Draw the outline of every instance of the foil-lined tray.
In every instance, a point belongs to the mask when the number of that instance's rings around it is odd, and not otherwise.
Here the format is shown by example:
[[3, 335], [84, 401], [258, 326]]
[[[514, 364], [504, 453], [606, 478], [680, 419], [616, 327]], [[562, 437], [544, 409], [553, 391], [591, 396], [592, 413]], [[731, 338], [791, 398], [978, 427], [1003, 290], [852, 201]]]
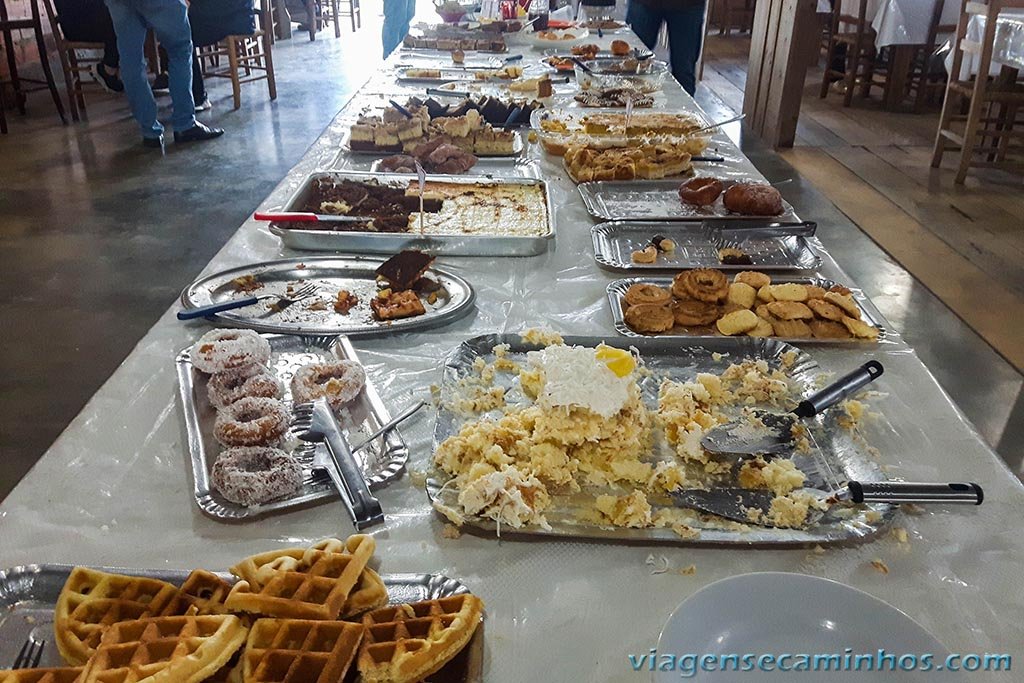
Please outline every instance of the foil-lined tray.
[[[752, 259], [750, 265], [732, 265], [722, 263], [718, 256], [718, 249], [702, 224], [667, 221], [635, 222], [629, 221], [613, 221], [596, 225], [591, 230], [596, 262], [603, 268], [615, 271], [658, 271], [697, 268], [715, 268], [721, 270], [816, 270], [821, 264], [821, 259], [814, 248], [805, 237], [796, 235], [780, 236], [756, 235], [738, 239], [742, 250]], [[676, 246], [672, 253], [659, 252], [655, 263], [638, 263], [632, 260], [631, 254], [650, 245], [655, 234], [673, 240]]]
[[[638, 220], [701, 221], [711, 218], [726, 220], [758, 218], [754, 216], [733, 213], [725, 208], [721, 196], [709, 207], [696, 207], [683, 203], [678, 194], [681, 179], [664, 179], [660, 180], [602, 181], [581, 183], [578, 188], [580, 194], [589, 213], [596, 218], [604, 220]], [[798, 221], [792, 206], [783, 199], [783, 214], [767, 217], [779, 221]], [[726, 189], [738, 181], [723, 177], [722, 182]]]
[[[326, 472], [311, 470], [315, 450], [327, 446], [299, 441], [292, 433], [288, 445], [294, 445], [293, 455], [303, 466], [304, 477], [301, 489], [294, 495], [257, 506], [247, 507], [227, 500], [211, 485], [210, 472], [221, 447], [212, 435], [216, 413], [207, 396], [207, 375], [195, 369], [190, 361], [190, 348], [186, 348], [175, 358], [188, 441], [195, 502], [202, 512], [220, 521], [241, 522], [335, 499], [338, 495]], [[290, 380], [303, 365], [330, 360], [360, 360], [346, 337], [266, 335], [272, 350], [269, 366], [271, 373], [283, 382], [285, 390], [284, 400], [291, 405]], [[408, 456], [408, 448], [398, 429], [393, 429], [354, 454], [370, 489], [382, 487], [401, 474]], [[390, 420], [391, 416], [368, 377], [365, 387], [340, 417], [339, 421], [350, 444], [354, 446]]]
[[[805, 529], [786, 529], [739, 525], [708, 515], [701, 515], [700, 537], [685, 539], [667, 528], [626, 528], [598, 525], [579, 519], [580, 513], [592, 509], [594, 496], [601, 493], [628, 494], [633, 487], [607, 488], [554, 497], [552, 507], [545, 512], [551, 530], [529, 526], [518, 530], [502, 525], [501, 536], [534, 536], [552, 539], [579, 538], [659, 544], [749, 546], [800, 546], [864, 542], [878, 535], [890, 521], [896, 510], [890, 505], [870, 505], [827, 513], [817, 524]], [[624, 349], [636, 349], [651, 373], [638, 380], [648, 409], [656, 408], [661, 380], [692, 381], [701, 372], [721, 373], [732, 363], [748, 359], [765, 361], [773, 368], [783, 368], [803, 396], [813, 392], [820, 368], [813, 358], [793, 346], [775, 339], [725, 338], [702, 340], [672, 339], [629, 339], [584, 336], [563, 338], [566, 344], [592, 347], [601, 344]], [[848, 431], [837, 424], [833, 410], [806, 422], [818, 451], [793, 457], [795, 464], [808, 474], [807, 486], [833, 491], [837, 480], [879, 481], [885, 479], [878, 467]], [[495, 359], [492, 349], [501, 343], [511, 346], [506, 357], [523, 365], [526, 353], [543, 347], [523, 342], [517, 334], [479, 336], [468, 340], [452, 351], [445, 363], [434, 433], [434, 450], [470, 419], [446, 408], [449, 398], [457, 393], [459, 381], [474, 372], [473, 366], [478, 357], [489, 363]], [[426, 489], [430, 501], [457, 510], [457, 490], [448, 485], [449, 475], [435, 467], [428, 474]], [[495, 385], [505, 388], [507, 405], [528, 405], [516, 374], [496, 373]], [[494, 520], [468, 516], [464, 529], [492, 533], [499, 531]], [[663, 436], [655, 429], [654, 459], [675, 458]], [[668, 500], [651, 500], [653, 510], [670, 506]], [[484, 417], [498, 419], [500, 410]]]
[[[607, 286], [606, 291], [616, 331], [624, 336], [638, 338], [679, 338], [704, 340], [727, 338], [717, 332], [713, 325], [686, 328], [677, 325], [669, 331], [658, 333], [642, 333], [634, 331], [625, 323], [625, 293], [633, 284], [652, 284], [667, 289], [671, 289], [673, 277], [649, 277], [645, 276], [616, 280]], [[872, 345], [885, 340], [888, 335], [883, 316], [861, 290], [850, 288], [851, 294], [862, 312], [862, 320], [878, 329], [878, 340], [851, 338], [830, 339], [809, 337], [799, 338], [771, 337], [775, 340], [803, 344]], [[828, 289], [839, 284], [833, 280], [817, 277], [800, 277], [786, 276], [772, 278], [772, 284], [796, 283], [820, 287]]]
[[[57, 564], [34, 564], [0, 570], [0, 670], [12, 667], [21, 648], [30, 638], [37, 642], [45, 642], [39, 667], [66, 667], [54, 643], [54, 612], [58, 598], [73, 566]], [[388, 592], [390, 604], [397, 604], [437, 599], [470, 592], [461, 581], [437, 574], [381, 574]], [[440, 680], [462, 683], [477, 683], [483, 679], [483, 622], [465, 649], [438, 673]], [[112, 567], [98, 567], [101, 571], [162, 580], [180, 586], [190, 572], [178, 570], [128, 569]], [[235, 580], [230, 574], [218, 572], [218, 576], [229, 581]]]

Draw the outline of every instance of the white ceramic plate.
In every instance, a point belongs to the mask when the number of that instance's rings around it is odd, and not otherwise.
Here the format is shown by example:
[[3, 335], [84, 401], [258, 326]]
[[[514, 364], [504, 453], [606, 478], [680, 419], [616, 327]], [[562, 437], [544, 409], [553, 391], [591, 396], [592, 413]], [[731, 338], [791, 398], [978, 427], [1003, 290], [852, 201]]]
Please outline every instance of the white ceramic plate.
[[[683, 601], [670, 617], [659, 638], [658, 655], [707, 654], [752, 654], [814, 653], [843, 655], [848, 647], [855, 653], [876, 653], [880, 648], [895, 655], [932, 653], [935, 663], [942, 663], [949, 652], [938, 640], [908, 616], [890, 605], [861, 591], [830, 580], [800, 574], [768, 572], [739, 575], [710, 584]], [[651, 675], [654, 683], [676, 683], [681, 680], [732, 683], [741, 680], [793, 683], [804, 681], [811, 683], [853, 682], [862, 683], [892, 683], [964, 681], [949, 671], [913, 672], [896, 671], [839, 673], [821, 670], [813, 673], [764, 672], [757, 669], [749, 672], [698, 672], [691, 677], [682, 676], [678, 665], [673, 671], [657, 671]]]

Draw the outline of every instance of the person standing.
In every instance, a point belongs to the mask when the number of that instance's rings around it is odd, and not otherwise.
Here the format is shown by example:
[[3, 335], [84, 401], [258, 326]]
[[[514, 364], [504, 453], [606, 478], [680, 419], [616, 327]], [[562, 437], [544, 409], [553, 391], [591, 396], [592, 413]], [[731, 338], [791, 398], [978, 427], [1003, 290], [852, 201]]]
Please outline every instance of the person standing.
[[385, 60], [398, 46], [409, 32], [410, 24], [416, 12], [416, 0], [384, 0], [383, 10], [385, 15], [382, 30], [383, 56]]
[[213, 139], [223, 134], [223, 130], [210, 128], [196, 120], [192, 86], [193, 47], [186, 0], [106, 0], [116, 34], [121, 65], [121, 78], [134, 116], [142, 131], [144, 146], [162, 149], [164, 128], [157, 117], [157, 105], [146, 74], [145, 43], [148, 29], [153, 28], [160, 43], [168, 53], [169, 84], [173, 107], [172, 123], [175, 142], [187, 142]]
[[629, 0], [626, 21], [649, 49], [654, 50], [662, 24], [667, 24], [672, 74], [684, 89], [692, 96], [696, 87], [696, 66], [703, 40], [706, 0]]

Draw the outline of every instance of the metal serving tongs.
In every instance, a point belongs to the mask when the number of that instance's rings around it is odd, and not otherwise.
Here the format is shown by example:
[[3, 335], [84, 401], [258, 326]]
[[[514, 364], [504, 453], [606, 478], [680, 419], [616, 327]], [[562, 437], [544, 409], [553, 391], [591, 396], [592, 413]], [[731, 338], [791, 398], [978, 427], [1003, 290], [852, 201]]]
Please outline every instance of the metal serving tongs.
[[[845, 503], [859, 504], [863, 503], [966, 504], [981, 505], [985, 496], [982, 489], [977, 483], [933, 483], [886, 481], [869, 482], [849, 481], [833, 493], [811, 488], [798, 489], [815, 497], [819, 505], [810, 506], [803, 526], [813, 526], [834, 506]], [[772, 527], [770, 511], [774, 495], [769, 489], [714, 488], [709, 490], [684, 490], [670, 495], [677, 505], [697, 510], [740, 522]]]
[[782, 414], [754, 408], [739, 419], [716, 427], [708, 431], [702, 439], [701, 444], [707, 451], [717, 455], [732, 456], [741, 459], [756, 455], [773, 455], [792, 451], [794, 447], [793, 429], [798, 418], [809, 418], [817, 415], [858, 391], [882, 375], [885, 368], [877, 361], [871, 360], [800, 402], [793, 412]]
[[739, 219], [737, 220], [706, 220], [702, 222], [702, 232], [716, 248], [740, 247], [746, 239], [756, 238], [813, 237], [816, 232], [816, 221], [786, 222], [769, 219]]
[[295, 406], [296, 424], [296, 435], [302, 440], [310, 442], [325, 442], [328, 457], [324, 458], [318, 448], [312, 467], [326, 470], [338, 491], [357, 531], [384, 522], [384, 515], [379, 501], [371, 493], [357, 461], [334, 414], [324, 397], [312, 402]]

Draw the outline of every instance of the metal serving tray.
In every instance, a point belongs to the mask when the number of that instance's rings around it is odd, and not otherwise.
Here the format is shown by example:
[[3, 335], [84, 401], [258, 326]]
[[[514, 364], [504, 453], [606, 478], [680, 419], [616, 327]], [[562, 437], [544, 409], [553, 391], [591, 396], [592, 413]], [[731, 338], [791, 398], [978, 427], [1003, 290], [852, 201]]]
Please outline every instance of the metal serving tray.
[[[702, 221], [709, 218], [734, 219], [766, 218], [732, 213], [726, 210], [720, 196], [712, 207], [695, 207], [684, 204], [677, 195], [681, 179], [666, 179], [662, 180], [604, 181], [582, 183], [577, 187], [589, 213], [596, 218], [604, 220], [643, 220]], [[792, 206], [783, 200], [784, 211], [781, 215], [766, 217], [780, 221], [796, 221], [797, 217]], [[730, 179], [721, 179], [726, 189], [737, 181]]]
[[[533, 236], [517, 236], [477, 234], [455, 235], [421, 235], [413, 233], [340, 232], [290, 229], [276, 225], [270, 227], [271, 232], [281, 238], [284, 245], [294, 249], [322, 251], [338, 251], [393, 254], [403, 249], [417, 249], [435, 254], [481, 256], [528, 256], [544, 253], [555, 234], [550, 191], [546, 181], [536, 178], [507, 175], [503, 177], [477, 176], [428, 175], [427, 180], [473, 185], [490, 185], [507, 184], [540, 186], [544, 192], [547, 214], [547, 230], [545, 234]], [[304, 210], [314, 182], [320, 178], [345, 179], [359, 181], [376, 181], [382, 184], [405, 185], [416, 179], [414, 175], [398, 173], [365, 173], [332, 171], [313, 173], [303, 183], [282, 210], [287, 212]], [[481, 226], [482, 231], [490, 226]]]
[[[210, 472], [218, 454], [222, 449], [212, 435], [216, 411], [208, 401], [207, 375], [193, 368], [190, 357], [190, 348], [186, 348], [175, 358], [188, 441], [195, 502], [201, 511], [219, 521], [242, 522], [334, 499], [339, 496], [326, 472], [311, 470], [315, 450], [326, 446], [299, 441], [292, 433], [290, 441], [295, 441], [294, 457], [303, 465], [304, 477], [302, 488], [294, 496], [253, 507], [248, 507], [225, 500], [210, 483]], [[291, 404], [291, 379], [300, 367], [312, 363], [339, 359], [360, 360], [347, 337], [265, 335], [271, 346], [270, 370], [284, 385], [286, 403]], [[407, 460], [408, 448], [397, 427], [354, 454], [370, 488], [381, 488], [400, 474]], [[347, 408], [339, 421], [351, 445], [356, 445], [391, 419], [391, 415], [368, 378], [365, 388]]]
[[[251, 294], [281, 296], [290, 284], [297, 289], [303, 283], [313, 282], [319, 285], [318, 294], [276, 313], [268, 310], [266, 301], [215, 314], [216, 324], [254, 329], [261, 332], [306, 335], [326, 335], [373, 336], [425, 329], [446, 324], [465, 315], [472, 309], [475, 294], [468, 281], [442, 270], [433, 268], [429, 271], [447, 292], [433, 304], [425, 302], [426, 314], [415, 317], [388, 321], [374, 319], [368, 303], [377, 290], [375, 269], [385, 260], [380, 258], [355, 256], [351, 257], [315, 257], [288, 259], [241, 266], [201, 278], [183, 291], [181, 298], [184, 308], [191, 309], [248, 295], [237, 292], [233, 282], [238, 277], [253, 275], [263, 286]], [[339, 290], [347, 290], [359, 298], [360, 304], [346, 315], [335, 313], [331, 303]], [[309, 310], [318, 300], [325, 303], [325, 310]]]
[[[0, 570], [0, 668], [11, 668], [23, 644], [30, 638], [45, 643], [39, 667], [65, 667], [54, 641], [54, 612], [58, 598], [73, 566], [57, 564], [34, 564]], [[470, 592], [461, 581], [437, 574], [422, 574], [402, 573], [380, 575], [388, 591], [390, 603], [396, 604], [436, 599]], [[482, 680], [483, 658], [483, 622], [465, 649], [438, 673], [438, 680], [466, 683], [476, 683]], [[180, 586], [190, 572], [180, 570], [127, 569], [112, 567], [97, 567], [102, 571], [162, 580]], [[218, 576], [229, 581], [235, 581], [233, 575], [218, 571]]]
[[[693, 328], [694, 333], [682, 332], [686, 329], [678, 326], [667, 332], [647, 334], [635, 332], [627, 326], [624, 320], [624, 298], [626, 290], [634, 284], [643, 283], [652, 284], [668, 289], [672, 286], [672, 277], [635, 277], [613, 281], [606, 289], [616, 331], [625, 336], [638, 338], [645, 337], [679, 338], [704, 340], [728, 338], [716, 332], [712, 326]], [[863, 320], [877, 328], [879, 332], [877, 341], [853, 338], [845, 339], [797, 338], [771, 337], [776, 340], [801, 344], [811, 344], [870, 345], [886, 339], [887, 331], [883, 324], [881, 314], [864, 294], [858, 289], [850, 288], [851, 294], [862, 311]], [[817, 277], [772, 277], [772, 284], [796, 283], [819, 286], [827, 289], [838, 284], [833, 280]]]
[[[552, 507], [545, 513], [551, 529], [532, 527], [515, 530], [503, 525], [501, 535], [522, 535], [561, 538], [581, 538], [661, 544], [768, 546], [798, 546], [866, 541], [879, 534], [896, 512], [891, 505], [872, 505], [846, 511], [850, 514], [827, 513], [817, 524], [807, 529], [783, 529], [752, 526], [744, 528], [706, 515], [698, 526], [702, 531], [697, 539], [683, 539], [670, 529], [655, 528], [633, 529], [601, 526], [578, 520], [578, 513], [592, 508], [594, 495], [602, 493], [629, 494], [632, 487], [620, 489], [602, 488], [554, 498]], [[722, 372], [729, 364], [746, 359], [764, 359], [773, 368], [784, 367], [783, 356], [795, 355], [786, 373], [805, 396], [813, 391], [820, 367], [810, 356], [790, 345], [774, 339], [722, 338], [703, 340], [671, 339], [622, 339], [584, 336], [563, 338], [566, 344], [592, 346], [602, 343], [617, 348], [636, 349], [652, 373], [639, 381], [646, 405], [655, 409], [661, 380], [692, 381], [698, 372]], [[825, 465], [838, 480], [878, 481], [885, 479], [875, 463], [850, 432], [837, 425], [833, 410], [807, 423], [820, 451], [816, 457], [795, 455], [794, 462], [806, 472], [820, 472]], [[522, 363], [526, 352], [543, 347], [524, 343], [518, 335], [483, 335], [466, 341], [450, 353], [443, 370], [441, 403], [437, 415], [434, 434], [434, 450], [447, 438], [456, 434], [467, 419], [444, 408], [460, 379], [471, 374], [477, 357], [492, 362], [494, 345], [510, 344], [509, 359]], [[426, 486], [429, 499], [457, 509], [457, 492], [453, 487], [443, 488], [450, 476], [435, 467], [428, 475]], [[496, 373], [495, 385], [505, 386], [508, 405], [527, 405], [516, 374]], [[656, 432], [651, 460], [675, 457], [661, 434]], [[470, 529], [496, 532], [496, 524], [488, 519], [469, 517], [465, 525]], [[833, 487], [811, 475], [808, 486]], [[881, 514], [880, 522], [868, 523], [868, 509]], [[655, 511], [661, 506], [653, 495], [649, 498]], [[500, 417], [500, 410], [487, 417]]]
[[[759, 269], [780, 270], [816, 270], [821, 264], [821, 259], [811, 244], [803, 236], [788, 236], [782, 237], [756, 236], [741, 240], [743, 250], [751, 257], [753, 265], [731, 265], [720, 262], [717, 250], [701, 224], [671, 221], [649, 222], [613, 221], [596, 225], [591, 229], [596, 262], [603, 268], [614, 271], [658, 271], [705, 267], [726, 271]], [[655, 235], [661, 235], [675, 242], [677, 248], [671, 253], [659, 252], [655, 263], [635, 263], [631, 257], [632, 253], [648, 246]]]

